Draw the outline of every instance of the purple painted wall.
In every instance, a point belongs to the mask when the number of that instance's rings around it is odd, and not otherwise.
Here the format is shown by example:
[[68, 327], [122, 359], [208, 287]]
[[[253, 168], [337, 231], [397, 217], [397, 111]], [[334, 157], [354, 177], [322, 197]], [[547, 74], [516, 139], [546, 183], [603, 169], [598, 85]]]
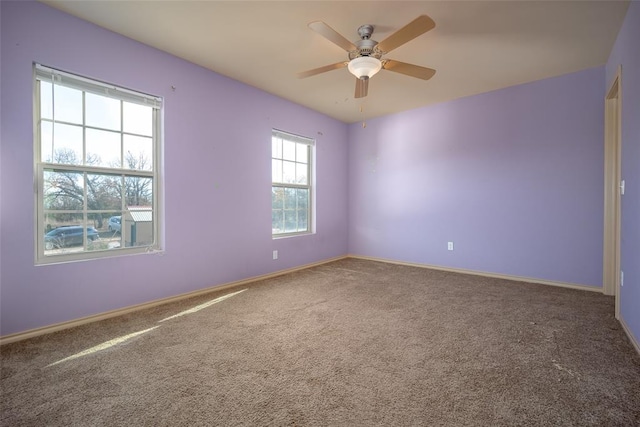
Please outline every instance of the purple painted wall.
[[606, 89], [608, 89], [616, 75], [618, 65], [622, 64], [621, 90], [622, 90], [622, 176], [626, 184], [625, 194], [622, 198], [621, 251], [621, 268], [624, 273], [624, 285], [620, 291], [620, 315], [635, 337], [636, 342], [640, 342], [640, 176], [640, 49], [638, 45], [640, 38], [640, 2], [631, 2], [626, 17], [606, 66]]
[[[0, 195], [0, 336], [339, 256], [347, 253], [601, 287], [602, 271], [603, 139], [604, 82], [609, 83], [619, 62], [623, 64], [623, 174], [628, 184], [623, 203], [622, 263], [625, 276], [621, 307], [624, 320], [640, 338], [640, 316], [634, 306], [640, 299], [640, 189], [640, 124], [639, 52], [633, 46], [640, 37], [640, 4], [632, 3], [607, 66], [371, 120], [364, 129], [358, 124], [349, 126], [34, 2], [0, 2], [1, 59], [0, 70]], [[165, 252], [161, 255], [143, 255], [34, 267], [33, 221], [32, 65], [34, 61], [165, 97], [164, 203]], [[317, 138], [317, 235], [275, 240], [270, 239], [270, 132], [273, 127]], [[454, 252], [446, 251], [447, 240], [456, 243]], [[279, 261], [270, 259], [273, 249], [279, 250]]]
[[[1, 178], [2, 210], [1, 214], [0, 335], [5, 335], [225, 283], [344, 255], [347, 251], [347, 125], [186, 62], [35, 2], [1, 2]], [[32, 128], [32, 65], [33, 61], [165, 97], [164, 123], [165, 252], [161, 255], [141, 255], [34, 267], [33, 133]], [[271, 180], [270, 144], [272, 127], [316, 138], [317, 180], [317, 235], [271, 240]], [[272, 261], [273, 249], [279, 249], [279, 260]]]
[[[2, 143], [1, 144], [2, 136], [2, 102], [0, 102], [0, 317], [1, 315], [1, 302], [2, 294], [1, 296], [2, 284], [2, 250], [1, 246], [2, 224], [2, 202], [3, 198], [2, 185]], [[1, 42], [1, 36], [0, 38], [0, 83], [2, 80], [2, 69], [1, 65], [2, 61], [1, 53], [2, 49]], [[2, 33], [2, 8], [0, 5], [0, 37]], [[2, 88], [0, 84], [0, 99], [2, 94]], [[1, 329], [1, 323], [0, 326]]]
[[[360, 124], [350, 125], [349, 133], [349, 253], [354, 254], [424, 264], [512, 275], [592, 286], [602, 286], [603, 177], [603, 128], [604, 66], [579, 72], [371, 120], [364, 129]], [[454, 241], [454, 251], [447, 251], [447, 241]], [[438, 84], [436, 78], [428, 84]]]

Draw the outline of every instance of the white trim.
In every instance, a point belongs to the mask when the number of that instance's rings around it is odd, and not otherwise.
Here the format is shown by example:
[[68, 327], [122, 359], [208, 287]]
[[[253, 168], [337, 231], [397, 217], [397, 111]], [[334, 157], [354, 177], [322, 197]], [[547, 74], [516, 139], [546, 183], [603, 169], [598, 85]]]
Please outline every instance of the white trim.
[[[601, 290], [595, 287], [516, 276], [491, 273], [470, 270], [404, 262], [380, 258], [355, 255], [351, 254], [332, 258], [321, 261], [250, 278], [211, 287], [174, 296], [126, 307], [81, 318], [37, 328], [0, 337], [0, 346], [75, 327], [127, 314], [165, 304], [210, 293], [226, 291], [237, 287], [303, 270], [344, 259], [350, 258], [423, 268], [502, 279], [582, 290], [600, 292]], [[636, 351], [640, 356], [640, 344], [636, 339], [622, 317], [619, 320], [623, 329]]]
[[125, 101], [158, 109], [162, 108], [162, 97], [152, 95], [118, 86], [95, 79], [91, 79], [36, 63], [35, 62], [34, 66], [36, 78], [40, 80], [77, 89], [85, 92], [117, 98]]
[[285, 140], [285, 139], [290, 141], [307, 145], [311, 146], [315, 145], [315, 139], [295, 134], [277, 129], [273, 128], [272, 131], [272, 137], [276, 137]]
[[38, 236], [43, 236], [44, 224], [40, 219], [39, 212], [43, 212], [43, 200], [40, 189], [44, 185], [40, 180], [40, 174], [38, 170], [41, 159], [41, 123], [34, 119], [40, 115], [41, 85], [37, 83], [36, 74], [36, 67], [34, 66], [32, 70], [32, 91], [33, 95], [32, 110], [33, 146], [33, 151], [34, 155], [32, 159], [33, 188], [34, 206], [33, 225], [32, 230], [35, 230], [36, 236], [34, 237], [35, 241], [33, 248], [34, 260], [37, 263], [42, 244], [38, 240]]
[[[146, 309], [165, 304], [210, 293], [226, 291], [237, 287], [307, 269], [340, 260], [350, 258], [423, 268], [465, 274], [539, 284], [589, 291], [601, 292], [601, 289], [595, 287], [516, 276], [491, 273], [470, 270], [404, 262], [380, 258], [355, 255], [351, 254], [332, 258], [321, 261], [250, 278], [211, 287], [135, 305], [109, 311], [81, 318], [7, 335], [0, 338], [0, 346], [75, 327]], [[619, 320], [625, 332], [636, 351], [640, 354], [640, 345], [622, 317]]]
[[39, 162], [43, 169], [48, 170], [67, 172], [76, 172], [81, 173], [85, 172], [93, 174], [101, 174], [122, 176], [136, 178], [154, 178], [154, 172], [152, 171], [132, 169], [118, 168], [113, 168], [98, 166], [87, 166], [67, 164], [46, 162]]
[[601, 293], [602, 289], [598, 287], [562, 282], [526, 277], [487, 272], [472, 270], [439, 266], [424, 264], [399, 261], [381, 258], [355, 255], [349, 253], [348, 257], [350, 258], [381, 262], [430, 269], [478, 276], [522, 282], [560, 287]]
[[224, 291], [255, 282], [272, 278], [347, 258], [347, 256], [340, 256], [321, 261], [249, 278], [220, 285], [216, 285], [203, 289], [156, 300], [105, 312], [85, 317], [41, 327], [0, 337], [0, 346], [3, 345], [75, 327], [146, 309], [165, 304], [210, 293]]
[[624, 320], [622, 316], [618, 319], [623, 329], [633, 346], [638, 354], [640, 355], [640, 343], [639, 343], [631, 332], [631, 330]]
[[608, 88], [604, 101], [605, 112], [604, 157], [604, 221], [603, 250], [603, 294], [608, 295], [615, 295], [615, 317], [619, 319], [620, 270], [621, 208], [621, 197], [619, 185], [621, 178], [621, 119], [622, 115], [621, 66], [618, 66], [616, 74]]
[[[315, 203], [314, 189], [315, 183], [315, 175], [312, 170], [315, 160], [315, 140], [275, 129], [272, 129], [271, 143], [272, 185], [271, 189], [273, 198], [274, 188], [282, 189], [284, 194], [288, 189], [294, 189], [307, 190], [308, 194], [307, 209], [307, 230], [289, 232], [285, 231], [273, 233], [273, 218], [272, 221], [272, 239], [277, 239], [283, 237], [290, 237], [314, 233]], [[289, 183], [283, 181], [284, 171], [284, 165], [287, 163], [293, 163], [297, 173], [298, 165], [306, 165], [307, 175], [307, 184]], [[294, 143], [296, 147], [296, 155], [294, 160], [287, 160], [284, 156], [284, 149], [283, 144], [285, 141]], [[273, 164], [274, 160], [280, 162], [281, 166], [281, 174], [278, 181], [273, 181]], [[300, 145], [305, 146], [307, 154], [307, 162], [305, 163], [298, 161], [297, 154]], [[273, 150], [274, 138], [280, 145], [280, 157], [274, 157]], [[282, 214], [283, 226], [285, 222], [285, 210], [283, 205]], [[296, 207], [296, 225], [299, 225], [298, 210]], [[274, 210], [272, 201], [272, 216]]]
[[[34, 84], [33, 88], [34, 98], [33, 118], [34, 122], [34, 190], [35, 203], [34, 228], [36, 232], [34, 248], [35, 252], [34, 262], [36, 266], [97, 259], [123, 255], [162, 251], [164, 239], [162, 232], [164, 228], [160, 223], [162, 218], [160, 210], [163, 193], [160, 167], [162, 160], [162, 98], [150, 95], [58, 70], [34, 63], [33, 70]], [[87, 238], [84, 238], [84, 250], [79, 252], [54, 254], [46, 254], [43, 237], [45, 233], [45, 219], [48, 214], [55, 214], [56, 210], [44, 209], [44, 172], [49, 170], [81, 173], [86, 178], [88, 173], [107, 175], [120, 179], [122, 184], [120, 213], [125, 213], [127, 209], [125, 195], [127, 178], [140, 178], [152, 180], [152, 224], [153, 242], [150, 244], [128, 247], [124, 243], [124, 234], [120, 233], [122, 247], [112, 249], [87, 251]], [[52, 119], [42, 119], [40, 101], [41, 81], [52, 82], [52, 92], [56, 85], [64, 85], [82, 91], [82, 123], [68, 123], [82, 129], [82, 165], [69, 165], [42, 161], [41, 127], [43, 122], [55, 123], [65, 123], [56, 121], [55, 106], [55, 97], [51, 99]], [[150, 138], [152, 143], [151, 161], [153, 167], [152, 171], [125, 168], [124, 145], [124, 137], [128, 135], [150, 137], [124, 131], [123, 110], [125, 101], [152, 107], [152, 133]], [[94, 129], [107, 131], [120, 135], [121, 168], [86, 165], [85, 161], [87, 149], [86, 129]], [[87, 125], [85, 96], [86, 92], [104, 95], [117, 100], [120, 104], [120, 125], [119, 130], [101, 128]], [[105, 209], [88, 210], [87, 185], [85, 181], [83, 188], [83, 206], [81, 211], [65, 211], [65, 213], [80, 213], [87, 227], [90, 215], [106, 211], [115, 213], [119, 210]]]

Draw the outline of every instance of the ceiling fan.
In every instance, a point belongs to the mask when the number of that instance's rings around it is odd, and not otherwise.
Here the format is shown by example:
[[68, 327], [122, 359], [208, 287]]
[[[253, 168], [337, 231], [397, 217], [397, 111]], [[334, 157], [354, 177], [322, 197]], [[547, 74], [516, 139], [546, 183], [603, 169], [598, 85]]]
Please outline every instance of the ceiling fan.
[[352, 43], [328, 25], [322, 21], [315, 21], [308, 24], [311, 29], [348, 52], [349, 61], [345, 61], [302, 72], [297, 74], [297, 78], [305, 78], [329, 71], [346, 67], [356, 78], [355, 98], [367, 97], [369, 79], [382, 69], [399, 73], [425, 80], [430, 79], [436, 73], [434, 69], [419, 66], [389, 59], [381, 58], [386, 54], [413, 39], [435, 27], [434, 21], [426, 15], [421, 15], [379, 43], [371, 38], [375, 27], [370, 24], [361, 25], [358, 29], [360, 40]]

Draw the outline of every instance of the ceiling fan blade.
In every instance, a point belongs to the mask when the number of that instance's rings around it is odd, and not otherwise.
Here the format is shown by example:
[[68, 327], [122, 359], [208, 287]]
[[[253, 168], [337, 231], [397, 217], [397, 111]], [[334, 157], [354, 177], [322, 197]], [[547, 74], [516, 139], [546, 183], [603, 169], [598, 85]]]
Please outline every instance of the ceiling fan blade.
[[392, 60], [385, 60], [382, 68], [386, 70], [395, 72], [425, 80], [430, 80], [436, 72], [436, 70], [429, 68], [419, 66], [398, 61]]
[[436, 23], [431, 18], [426, 15], [421, 15], [388, 37], [377, 45], [377, 49], [383, 53], [387, 53], [426, 32], [434, 28]]
[[357, 50], [357, 48], [354, 44], [337, 32], [332, 28], [322, 21], [314, 21], [308, 24], [309, 28], [316, 32], [335, 44], [347, 51], [347, 52]]
[[368, 77], [364, 77], [362, 78], [356, 78], [355, 98], [362, 98], [367, 96], [369, 79]]
[[337, 69], [343, 68], [347, 66], [348, 62], [345, 61], [325, 66], [302, 72], [296, 74], [299, 79], [304, 78], [316, 75], [322, 73]]

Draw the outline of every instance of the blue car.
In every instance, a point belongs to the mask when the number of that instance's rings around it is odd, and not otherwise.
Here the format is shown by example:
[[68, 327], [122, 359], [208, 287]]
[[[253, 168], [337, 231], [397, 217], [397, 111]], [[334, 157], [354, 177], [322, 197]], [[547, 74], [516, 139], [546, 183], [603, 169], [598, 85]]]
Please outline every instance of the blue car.
[[[57, 248], [61, 248], [76, 245], [83, 245], [84, 228], [80, 226], [61, 226], [45, 234], [45, 249], [50, 250]], [[99, 239], [99, 234], [94, 227], [86, 227], [87, 238], [90, 242]]]
[[113, 216], [109, 218], [108, 225], [108, 230], [112, 232], [120, 232], [121, 230], [121, 216]]

